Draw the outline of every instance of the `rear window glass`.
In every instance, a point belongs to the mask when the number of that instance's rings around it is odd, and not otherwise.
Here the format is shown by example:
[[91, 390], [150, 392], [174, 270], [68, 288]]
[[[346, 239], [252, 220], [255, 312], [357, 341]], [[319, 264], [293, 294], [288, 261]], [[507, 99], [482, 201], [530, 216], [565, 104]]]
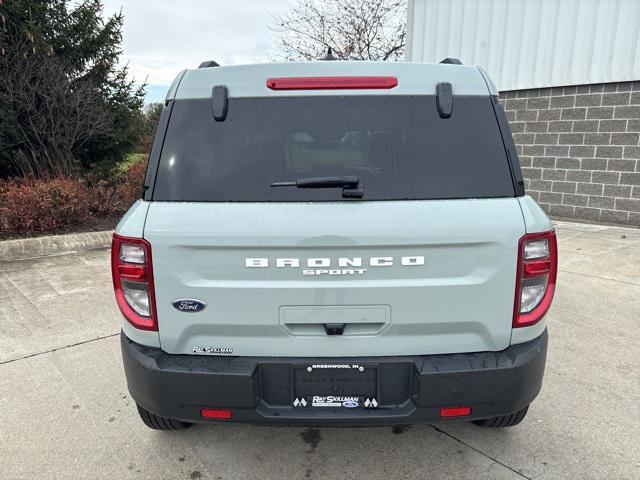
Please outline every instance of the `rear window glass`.
[[435, 96], [339, 96], [230, 98], [228, 115], [224, 122], [216, 122], [213, 117], [211, 99], [179, 100], [174, 104], [159, 164], [153, 195], [153, 200], [168, 201], [238, 202], [299, 201], [343, 201], [341, 188], [303, 189], [292, 187], [273, 188], [270, 183], [325, 176], [357, 176], [364, 191], [363, 200], [484, 198], [515, 196], [504, 146], [489, 97], [455, 96], [452, 117], [444, 119], [438, 115]]

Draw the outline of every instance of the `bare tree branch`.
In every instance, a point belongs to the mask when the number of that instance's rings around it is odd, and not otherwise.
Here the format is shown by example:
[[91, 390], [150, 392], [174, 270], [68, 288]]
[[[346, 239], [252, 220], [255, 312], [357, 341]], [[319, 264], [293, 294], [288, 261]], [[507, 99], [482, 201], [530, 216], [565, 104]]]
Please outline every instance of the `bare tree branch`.
[[70, 79], [63, 64], [55, 57], [32, 50], [25, 44], [0, 57], [0, 103], [10, 108], [11, 116], [19, 121], [14, 123], [20, 134], [18, 144], [3, 146], [12, 152], [14, 168], [23, 176], [41, 177], [63, 175], [73, 175], [78, 169], [79, 165], [74, 153], [87, 142], [109, 133], [112, 127], [112, 119], [101, 94], [91, 82], [83, 79]]
[[399, 60], [403, 55], [406, 42], [406, 0], [297, 0], [292, 4], [289, 12], [279, 16], [274, 16], [271, 28], [277, 36], [274, 59], [292, 61], [322, 59], [326, 54], [330, 46], [334, 56], [339, 59], [348, 60]]

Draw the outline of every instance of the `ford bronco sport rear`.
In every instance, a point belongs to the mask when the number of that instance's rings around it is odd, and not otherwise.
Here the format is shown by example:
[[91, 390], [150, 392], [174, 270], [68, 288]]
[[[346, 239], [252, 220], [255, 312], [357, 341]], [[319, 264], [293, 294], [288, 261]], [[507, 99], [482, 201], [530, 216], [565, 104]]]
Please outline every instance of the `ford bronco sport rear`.
[[473, 66], [359, 62], [315, 62], [206, 68], [182, 72], [170, 89], [150, 156], [144, 195], [121, 220], [114, 236], [112, 262], [115, 291], [123, 320], [122, 350], [129, 389], [147, 426], [169, 430], [211, 420], [300, 425], [379, 425], [462, 418], [490, 427], [519, 424], [542, 385], [547, 343], [544, 317], [553, 297], [557, 265], [556, 241], [549, 219], [525, 192], [515, 149], [495, 88], [484, 72]]

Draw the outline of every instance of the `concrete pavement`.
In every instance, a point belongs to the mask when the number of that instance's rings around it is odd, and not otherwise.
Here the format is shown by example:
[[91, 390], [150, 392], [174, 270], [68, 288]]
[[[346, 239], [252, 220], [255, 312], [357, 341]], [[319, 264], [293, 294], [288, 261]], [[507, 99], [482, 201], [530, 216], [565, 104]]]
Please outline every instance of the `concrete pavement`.
[[549, 316], [550, 342], [544, 388], [521, 425], [512, 429], [486, 430], [463, 423], [443, 423], [402, 428], [320, 429], [258, 427], [238, 425], [204, 425], [180, 432], [155, 432], [144, 427], [127, 392], [119, 350], [119, 316], [111, 288], [107, 249], [15, 262], [0, 262], [0, 479], [57, 478], [297, 479], [460, 478], [531, 479], [640, 479], [640, 230], [559, 222], [560, 274], [556, 299]]

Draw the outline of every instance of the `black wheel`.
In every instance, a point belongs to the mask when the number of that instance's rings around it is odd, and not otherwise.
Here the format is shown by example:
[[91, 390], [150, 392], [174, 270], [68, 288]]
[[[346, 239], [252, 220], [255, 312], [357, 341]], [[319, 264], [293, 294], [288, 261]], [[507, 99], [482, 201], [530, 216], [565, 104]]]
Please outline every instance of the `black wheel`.
[[188, 428], [192, 426], [192, 424], [169, 418], [158, 416], [148, 411], [139, 405], [136, 406], [141, 419], [149, 428], [157, 430], [180, 430]]
[[528, 406], [521, 410], [509, 415], [500, 416], [482, 420], [476, 420], [472, 422], [479, 426], [487, 428], [494, 428], [511, 427], [517, 425], [522, 422], [526, 415], [528, 410]]

